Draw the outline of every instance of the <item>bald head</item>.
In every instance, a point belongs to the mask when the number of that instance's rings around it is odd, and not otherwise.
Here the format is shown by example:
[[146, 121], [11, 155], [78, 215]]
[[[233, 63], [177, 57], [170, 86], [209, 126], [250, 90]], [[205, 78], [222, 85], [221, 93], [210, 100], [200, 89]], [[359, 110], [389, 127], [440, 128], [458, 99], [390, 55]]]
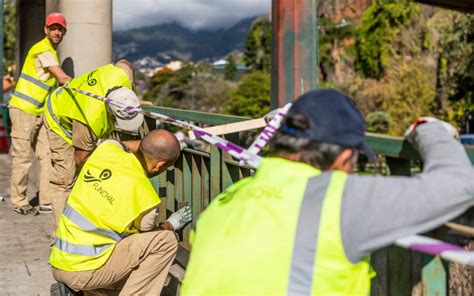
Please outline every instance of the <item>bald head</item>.
[[161, 130], [152, 130], [149, 134], [145, 136], [140, 145], [140, 149], [147, 160], [147, 161], [164, 162], [171, 165], [177, 160], [180, 154], [180, 146], [178, 141], [176, 137], [168, 131], [160, 129]]

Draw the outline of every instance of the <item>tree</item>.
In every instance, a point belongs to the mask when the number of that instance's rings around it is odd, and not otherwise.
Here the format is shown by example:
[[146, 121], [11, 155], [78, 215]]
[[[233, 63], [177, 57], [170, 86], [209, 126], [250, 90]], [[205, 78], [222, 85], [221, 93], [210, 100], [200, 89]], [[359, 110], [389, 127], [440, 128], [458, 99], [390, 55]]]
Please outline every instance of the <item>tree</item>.
[[228, 95], [232, 89], [232, 84], [226, 81], [219, 75], [212, 74], [212, 67], [206, 63], [202, 63], [190, 64], [184, 64], [182, 68], [176, 71], [165, 69], [156, 73], [149, 81], [149, 90], [143, 98], [152, 101], [161, 106], [211, 112], [222, 112], [227, 103]]
[[365, 119], [366, 124], [368, 133], [369, 132], [376, 133], [382, 133], [386, 134], [390, 133], [393, 124], [391, 116], [387, 112], [377, 111], [378, 112], [373, 112], [367, 115]]
[[356, 69], [366, 77], [380, 79], [386, 70], [390, 66], [391, 58], [397, 54], [391, 46], [400, 29], [410, 24], [417, 13], [418, 7], [409, 0], [376, 0], [366, 11], [363, 16], [359, 27], [356, 34], [356, 48], [357, 52]]
[[226, 110], [229, 113], [235, 115], [247, 116], [255, 118], [260, 117], [269, 112], [270, 104], [270, 75], [267, 73], [259, 71], [254, 71], [244, 76], [241, 82], [235, 91], [231, 93], [229, 100], [229, 104]]
[[271, 44], [272, 26], [269, 17], [261, 17], [256, 20], [253, 24], [247, 36], [244, 57], [244, 61], [247, 67], [252, 70], [263, 71], [270, 72], [271, 62]]
[[4, 19], [4, 55], [3, 59], [4, 67], [4, 71], [8, 71], [8, 68], [14, 64], [15, 58], [15, 54], [14, 50], [16, 39], [16, 7], [15, 2], [7, 1], [3, 1]]
[[235, 60], [233, 55], [231, 54], [229, 54], [227, 58], [227, 63], [224, 70], [224, 78], [227, 80], [234, 80], [237, 72], [237, 68]]

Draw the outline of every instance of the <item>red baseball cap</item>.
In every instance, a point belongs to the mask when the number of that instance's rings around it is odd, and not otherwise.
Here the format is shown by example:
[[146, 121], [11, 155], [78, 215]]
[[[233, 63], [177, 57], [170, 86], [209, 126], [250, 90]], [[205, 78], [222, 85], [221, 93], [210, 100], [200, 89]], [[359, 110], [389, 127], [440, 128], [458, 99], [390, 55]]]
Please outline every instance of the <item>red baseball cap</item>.
[[63, 14], [55, 12], [56, 13], [52, 13], [47, 16], [45, 25], [48, 27], [51, 25], [55, 24], [59, 24], [60, 25], [66, 29], [67, 27], [66, 19], [65, 18]]

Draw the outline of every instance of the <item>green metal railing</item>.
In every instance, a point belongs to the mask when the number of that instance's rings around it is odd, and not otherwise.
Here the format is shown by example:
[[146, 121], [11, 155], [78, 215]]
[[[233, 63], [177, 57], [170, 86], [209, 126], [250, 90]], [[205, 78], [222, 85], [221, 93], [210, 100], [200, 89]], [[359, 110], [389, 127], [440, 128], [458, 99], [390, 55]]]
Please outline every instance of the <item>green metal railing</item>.
[[[188, 148], [184, 149], [182, 155], [174, 166], [152, 180], [154, 185], [163, 201], [160, 220], [166, 220], [165, 207], [169, 213], [186, 204], [191, 206], [193, 210], [193, 223], [181, 233], [185, 248], [188, 241], [190, 228], [194, 226], [200, 213], [204, 210], [211, 200], [230, 185], [242, 178], [253, 174], [249, 167], [241, 166], [227, 154], [214, 147], [210, 146], [202, 150]], [[425, 295], [447, 295], [448, 288], [454, 281], [448, 272], [454, 265], [420, 253], [392, 246], [373, 253], [372, 262], [378, 275], [373, 282], [372, 295], [410, 295], [417, 289], [421, 289]], [[391, 175], [411, 175], [412, 161], [419, 161], [419, 155], [403, 138], [367, 133], [365, 142], [376, 152], [383, 157]], [[249, 118], [158, 107], [153, 106], [145, 109], [204, 125], [217, 125], [245, 120]], [[438, 229], [430, 234], [444, 240], [449, 240], [446, 229]], [[474, 147], [465, 147], [472, 162], [474, 163]], [[231, 134], [226, 137], [237, 143], [241, 140], [237, 134]], [[147, 120], [149, 129], [155, 128], [155, 120]], [[464, 278], [456, 278], [456, 282], [469, 280]], [[474, 222], [473, 217], [466, 217], [467, 221]], [[457, 267], [463, 270], [467, 268]]]

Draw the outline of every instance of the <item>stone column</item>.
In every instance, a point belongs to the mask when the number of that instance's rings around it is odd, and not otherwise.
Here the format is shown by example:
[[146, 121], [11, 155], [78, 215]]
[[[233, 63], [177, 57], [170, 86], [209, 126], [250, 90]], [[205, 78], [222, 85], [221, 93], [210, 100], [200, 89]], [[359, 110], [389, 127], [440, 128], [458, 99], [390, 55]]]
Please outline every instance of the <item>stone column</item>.
[[58, 11], [65, 15], [68, 25], [68, 31], [58, 49], [58, 53], [63, 67], [68, 74], [76, 77], [86, 72], [95, 68], [112, 62], [112, 0], [47, 0], [46, 10], [48, 12]]

